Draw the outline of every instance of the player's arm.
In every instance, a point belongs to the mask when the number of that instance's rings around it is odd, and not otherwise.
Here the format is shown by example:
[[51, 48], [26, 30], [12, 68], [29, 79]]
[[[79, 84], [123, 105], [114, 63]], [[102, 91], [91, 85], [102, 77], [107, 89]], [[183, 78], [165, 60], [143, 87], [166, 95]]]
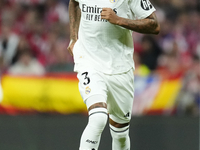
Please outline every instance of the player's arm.
[[108, 20], [110, 23], [121, 26], [130, 30], [141, 33], [150, 34], [158, 34], [160, 30], [160, 26], [157, 20], [155, 13], [152, 13], [151, 15], [144, 19], [137, 20], [133, 20], [124, 18], [117, 16], [113, 10], [109, 8], [103, 8], [101, 15], [101, 18], [104, 19]]
[[79, 3], [74, 0], [70, 0], [69, 5], [69, 12], [70, 28], [70, 43], [67, 49], [68, 49], [69, 53], [72, 55], [73, 55], [72, 51], [73, 52], [74, 43], [75, 44], [78, 38], [78, 33], [79, 25], [80, 21], [81, 13], [79, 6]]

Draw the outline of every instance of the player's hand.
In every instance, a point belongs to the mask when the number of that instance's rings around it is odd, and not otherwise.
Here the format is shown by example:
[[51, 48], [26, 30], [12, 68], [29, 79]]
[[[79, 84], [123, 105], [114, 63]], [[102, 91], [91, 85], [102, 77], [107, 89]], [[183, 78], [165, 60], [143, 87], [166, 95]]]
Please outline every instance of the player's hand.
[[101, 14], [101, 19], [105, 19], [109, 21], [109, 22], [113, 24], [117, 24], [117, 22], [119, 19], [119, 18], [114, 11], [110, 8], [103, 8]]
[[76, 42], [75, 40], [71, 40], [67, 49], [69, 53], [73, 56], [73, 49]]

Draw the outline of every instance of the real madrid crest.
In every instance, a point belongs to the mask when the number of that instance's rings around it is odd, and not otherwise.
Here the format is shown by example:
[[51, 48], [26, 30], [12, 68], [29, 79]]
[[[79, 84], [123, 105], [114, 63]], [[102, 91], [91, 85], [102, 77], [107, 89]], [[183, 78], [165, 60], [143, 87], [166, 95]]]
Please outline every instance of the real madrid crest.
[[118, 0], [110, 0], [111, 3], [114, 3]]
[[91, 90], [88, 85], [85, 89], [85, 93], [88, 94], [92, 91]]

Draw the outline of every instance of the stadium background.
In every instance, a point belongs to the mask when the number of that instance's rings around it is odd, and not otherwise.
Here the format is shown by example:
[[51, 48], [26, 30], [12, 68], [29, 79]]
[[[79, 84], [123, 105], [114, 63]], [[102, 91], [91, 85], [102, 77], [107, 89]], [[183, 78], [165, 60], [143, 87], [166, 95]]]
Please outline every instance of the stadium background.
[[[68, 0], [0, 0], [0, 77], [1, 81], [0, 94], [0, 150], [29, 150], [78, 149], [79, 141], [80, 136], [87, 122], [86, 108], [82, 102], [80, 95], [78, 91], [76, 74], [73, 71], [73, 60], [66, 49], [69, 42], [69, 33]], [[199, 125], [200, 89], [200, 2], [196, 0], [150, 0], [157, 9], [157, 13], [158, 19], [161, 25], [161, 31], [158, 36], [144, 35], [133, 32], [133, 39], [135, 43], [135, 48], [134, 59], [136, 64], [135, 79], [135, 97], [132, 115], [133, 117], [130, 131], [131, 137], [132, 149], [139, 150], [198, 150], [199, 146]], [[111, 140], [108, 125], [104, 131], [100, 149], [106, 150], [111, 149]]]

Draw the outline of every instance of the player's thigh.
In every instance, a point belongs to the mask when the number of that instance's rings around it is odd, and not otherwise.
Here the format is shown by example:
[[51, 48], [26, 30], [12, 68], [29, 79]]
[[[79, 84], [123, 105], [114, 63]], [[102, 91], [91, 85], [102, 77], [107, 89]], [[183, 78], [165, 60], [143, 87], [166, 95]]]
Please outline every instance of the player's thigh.
[[107, 102], [109, 114], [110, 119], [111, 119], [115, 122], [120, 124], [124, 124], [130, 122], [132, 109], [133, 105], [134, 95], [134, 78], [133, 71], [132, 69], [126, 73], [118, 75], [113, 76], [109, 81], [108, 88], [108, 97]]
[[85, 69], [87, 70], [83, 70], [79, 71], [77, 76], [79, 80], [79, 90], [83, 100], [86, 104], [86, 100], [91, 99], [89, 103], [88, 101], [88, 106], [97, 103], [102, 102], [106, 102], [107, 98], [107, 87], [103, 77], [102, 74], [92, 69]]

